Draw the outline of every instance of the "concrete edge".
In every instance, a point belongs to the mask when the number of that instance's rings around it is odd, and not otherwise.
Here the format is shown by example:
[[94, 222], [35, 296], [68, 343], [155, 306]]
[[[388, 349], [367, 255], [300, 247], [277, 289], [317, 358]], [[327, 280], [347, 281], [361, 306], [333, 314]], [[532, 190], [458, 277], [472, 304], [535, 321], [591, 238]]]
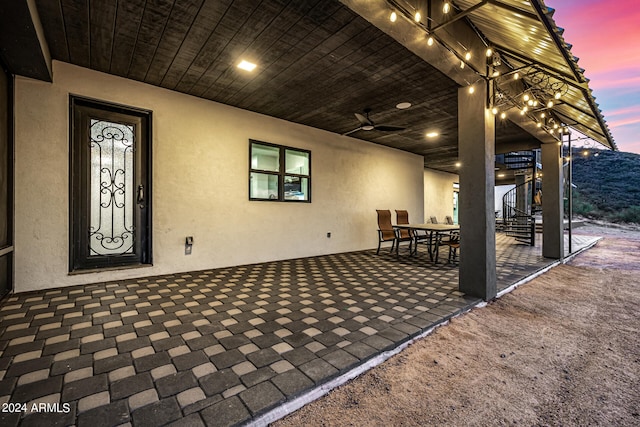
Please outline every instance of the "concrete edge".
[[451, 320], [464, 314], [476, 308], [480, 308], [488, 305], [484, 300], [464, 308], [458, 313], [433, 325], [426, 330], [390, 350], [383, 352], [343, 374], [319, 386], [314, 388], [292, 400], [282, 404], [262, 415], [250, 421], [245, 425], [253, 427], [261, 427], [266, 426], [296, 411], [306, 405], [324, 396], [334, 389], [341, 386], [377, 366], [383, 363], [392, 357], [398, 354], [417, 341], [433, 333], [437, 328], [449, 324]]
[[561, 264], [565, 264], [571, 261], [573, 258], [596, 245], [604, 237], [596, 237], [594, 241], [590, 243], [576, 251], [568, 255], [562, 259], [558, 260], [543, 268], [528, 276], [508, 287], [497, 293], [496, 298], [499, 298], [506, 294], [511, 292], [520, 286], [532, 280], [548, 271], [553, 268]]
[[[312, 389], [292, 400], [284, 403], [247, 423], [246, 426], [257, 427], [262, 427], [281, 419], [327, 394], [334, 389], [343, 385], [375, 367], [380, 365], [392, 357], [398, 354], [417, 341], [422, 339], [431, 334], [439, 327], [448, 325], [452, 319], [463, 315], [474, 309], [486, 307], [488, 303], [484, 300], [463, 309], [451, 317], [433, 325], [428, 329], [390, 350], [383, 352], [343, 374], [319, 386]], [[495, 298], [499, 298], [557, 266], [568, 262], [576, 256], [594, 246], [603, 237], [599, 237], [588, 245], [560, 260], [556, 261], [499, 292]]]

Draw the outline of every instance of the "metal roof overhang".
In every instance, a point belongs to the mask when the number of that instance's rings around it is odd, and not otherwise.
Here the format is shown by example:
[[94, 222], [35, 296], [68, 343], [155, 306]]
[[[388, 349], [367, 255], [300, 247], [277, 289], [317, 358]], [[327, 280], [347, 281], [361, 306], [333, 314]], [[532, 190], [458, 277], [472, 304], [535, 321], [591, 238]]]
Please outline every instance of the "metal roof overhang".
[[[524, 115], [531, 119], [528, 124], [520, 118], [511, 120], [544, 142], [550, 142], [549, 135], [557, 139], [556, 125], [565, 125], [611, 149], [617, 149], [611, 134], [576, 57], [571, 54], [571, 46], [564, 41], [562, 28], [558, 27], [553, 19], [554, 10], [545, 6], [543, 0], [456, 0], [449, 14], [442, 13], [443, 0], [341, 0], [348, 6], [426, 60], [443, 71], [448, 70], [448, 75], [461, 85], [473, 83], [474, 76], [469, 76], [469, 71], [475, 72], [478, 77], [493, 81], [497, 96], [490, 102], [494, 105], [502, 103], [501, 109], [510, 111], [527, 106], [522, 95], [531, 94], [541, 105], [530, 107]], [[400, 10], [408, 22], [417, 10], [427, 11], [425, 24], [407, 23], [416, 27], [411, 37], [406, 29], [401, 32], [390, 25], [388, 17], [391, 10]], [[484, 54], [475, 53], [466, 70], [458, 70], [442, 63], [462, 60], [466, 51], [478, 50], [479, 45], [498, 53], [499, 65], [495, 66]], [[440, 54], [426, 53], [423, 40], [429, 35], [434, 37], [440, 44]], [[541, 137], [540, 126], [550, 134]], [[557, 91], [561, 94], [560, 100], [553, 97]], [[546, 104], [551, 100], [554, 104], [550, 109]], [[493, 76], [493, 71], [500, 71], [500, 76]], [[514, 82], [516, 71], [520, 78]], [[540, 119], [543, 112], [547, 118]], [[470, 34], [474, 31], [476, 40]], [[416, 32], [423, 32], [420, 38]]]

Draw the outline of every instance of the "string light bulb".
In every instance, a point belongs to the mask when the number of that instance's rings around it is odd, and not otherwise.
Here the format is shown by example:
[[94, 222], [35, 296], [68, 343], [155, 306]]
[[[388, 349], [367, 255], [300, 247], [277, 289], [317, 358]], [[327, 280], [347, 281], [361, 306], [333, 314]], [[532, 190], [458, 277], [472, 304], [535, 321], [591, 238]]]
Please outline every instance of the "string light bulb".
[[416, 22], [420, 22], [421, 20], [421, 13], [418, 11], [417, 10], [414, 16], [415, 23]]
[[561, 98], [562, 95], [559, 91], [555, 93], [554, 96], [555, 99], [558, 100]]
[[549, 100], [547, 104], [548, 109], [549, 108], [551, 108], [555, 105], [554, 104], [552, 100]]
[[538, 122], [537, 125], [538, 128], [541, 128], [542, 127], [542, 123], [540, 122]]
[[506, 119], [507, 115], [506, 112], [502, 112], [500, 115], [501, 119]]
[[523, 97], [523, 100], [526, 102], [530, 100], [530, 98], [529, 94], [525, 93]]
[[432, 36], [428, 37], [427, 42], [428, 46], [432, 46], [434, 44], [434, 40]]
[[486, 53], [486, 55], [489, 59], [493, 54], [493, 52], [491, 48], [489, 48], [491, 47], [487, 48]]
[[390, 15], [390, 18], [389, 18], [391, 22], [396, 22], [397, 18], [397, 13], [394, 11], [392, 11]]
[[495, 107], [492, 108], [492, 113], [495, 115], [499, 114], [498, 113], [498, 109]]
[[546, 117], [546, 113], [542, 112], [540, 116], [542, 120], [543, 119]]
[[470, 94], [472, 94], [476, 91], [475, 90], [474, 86], [469, 86], [469, 89], [468, 90]]
[[518, 80], [520, 77], [519, 72], [516, 72], [514, 75], [514, 80]]
[[471, 52], [466, 52], [465, 57], [465, 58], [468, 62], [471, 58]]
[[463, 69], [465, 68], [465, 64], [464, 61], [461, 60], [460, 63], [460, 68]]
[[448, 13], [450, 12], [451, 8], [450, 2], [449, 1], [445, 1], [443, 7], [443, 13], [447, 14]]

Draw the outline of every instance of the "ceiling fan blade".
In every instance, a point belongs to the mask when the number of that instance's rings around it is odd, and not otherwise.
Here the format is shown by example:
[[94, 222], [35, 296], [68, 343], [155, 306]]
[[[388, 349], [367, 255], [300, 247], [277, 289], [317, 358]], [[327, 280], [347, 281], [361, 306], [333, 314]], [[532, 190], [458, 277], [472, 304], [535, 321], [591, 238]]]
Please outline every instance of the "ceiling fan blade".
[[367, 117], [359, 113], [355, 113], [355, 115], [357, 119], [361, 124], [363, 126], [372, 126], [373, 124], [373, 122]]
[[378, 131], [401, 131], [406, 129], [405, 127], [388, 125], [378, 125], [374, 126], [374, 129]]
[[342, 136], [346, 136], [356, 132], [363, 129], [361, 128], [363, 127], [360, 127], [356, 128], [352, 130], [342, 134]]

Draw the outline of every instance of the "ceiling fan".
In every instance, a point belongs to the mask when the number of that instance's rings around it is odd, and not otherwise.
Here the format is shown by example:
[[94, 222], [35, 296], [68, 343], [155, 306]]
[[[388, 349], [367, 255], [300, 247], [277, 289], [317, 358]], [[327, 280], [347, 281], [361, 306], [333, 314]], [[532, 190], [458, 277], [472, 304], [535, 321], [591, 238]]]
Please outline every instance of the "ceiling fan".
[[400, 131], [405, 129], [405, 127], [389, 125], [383, 125], [375, 124], [369, 117], [369, 113], [372, 111], [371, 108], [365, 108], [363, 111], [364, 115], [359, 113], [355, 113], [356, 118], [360, 122], [360, 126], [352, 130], [342, 134], [343, 135], [349, 135], [353, 133], [361, 130], [368, 131], [374, 130], [386, 132], [396, 131]]

